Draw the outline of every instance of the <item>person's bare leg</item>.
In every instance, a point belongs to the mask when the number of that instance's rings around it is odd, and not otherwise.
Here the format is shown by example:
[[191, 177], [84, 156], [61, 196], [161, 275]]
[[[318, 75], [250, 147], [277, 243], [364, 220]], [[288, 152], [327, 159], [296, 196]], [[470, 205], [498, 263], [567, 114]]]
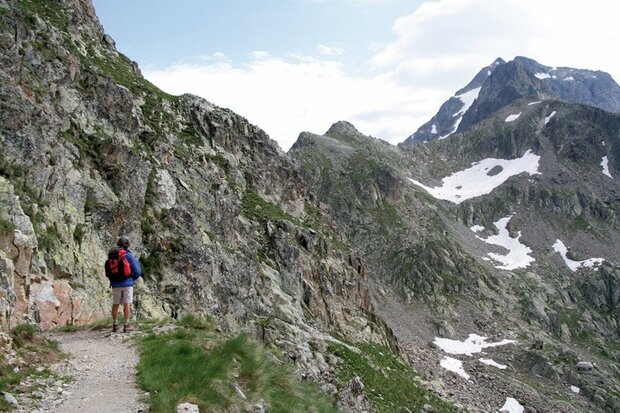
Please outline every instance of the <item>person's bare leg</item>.
[[127, 325], [129, 324], [129, 321], [131, 309], [131, 304], [129, 303], [123, 303], [123, 310], [124, 320], [124, 324]]
[[128, 333], [126, 332], [130, 332], [134, 329], [133, 328], [129, 326], [129, 320], [131, 307], [131, 303], [124, 303], [123, 305], [124, 319], [124, 323], [123, 332]]
[[112, 309], [113, 328], [113, 331], [116, 331], [117, 327], [117, 321], [119, 308], [119, 304], [113, 304]]

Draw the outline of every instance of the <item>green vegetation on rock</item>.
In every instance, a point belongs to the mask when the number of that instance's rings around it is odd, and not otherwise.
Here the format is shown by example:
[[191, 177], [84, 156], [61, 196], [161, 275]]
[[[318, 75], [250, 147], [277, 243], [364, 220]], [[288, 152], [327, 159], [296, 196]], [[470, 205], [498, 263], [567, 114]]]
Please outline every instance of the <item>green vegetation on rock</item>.
[[67, 19], [65, 14], [62, 9], [61, 3], [58, 1], [34, 0], [20, 0], [18, 4], [21, 9], [28, 14], [31, 19], [33, 15], [37, 15], [42, 19], [60, 29], [65, 29], [67, 26]]
[[458, 411], [458, 410], [429, 391], [420, 381], [416, 372], [389, 349], [375, 344], [361, 344], [357, 346], [360, 351], [356, 352], [347, 346], [340, 344], [334, 343], [329, 345], [329, 350], [340, 358], [341, 362], [336, 365], [339, 381], [344, 384], [356, 377], [360, 377], [364, 385], [364, 390], [376, 410], [380, 412], [419, 411], [425, 405], [431, 405], [437, 411], [445, 413]]
[[247, 217], [263, 223], [270, 221], [286, 220], [293, 222], [297, 222], [297, 220], [289, 214], [285, 212], [277, 205], [265, 200], [252, 190], [247, 189], [242, 199], [242, 204], [243, 214]]
[[1, 218], [0, 219], [0, 236], [3, 236], [11, 234], [16, 227], [13, 223]]

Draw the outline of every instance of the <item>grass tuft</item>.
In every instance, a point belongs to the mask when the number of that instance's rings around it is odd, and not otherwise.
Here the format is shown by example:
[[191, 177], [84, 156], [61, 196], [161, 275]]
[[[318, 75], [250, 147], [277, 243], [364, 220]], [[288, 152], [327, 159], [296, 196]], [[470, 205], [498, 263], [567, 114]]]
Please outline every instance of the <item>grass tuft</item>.
[[358, 354], [343, 344], [332, 343], [328, 349], [342, 360], [336, 367], [339, 382], [346, 383], [358, 375], [365, 386], [365, 391], [376, 410], [380, 412], [420, 411], [425, 404], [431, 405], [435, 411], [446, 412], [459, 412], [456, 408], [430, 392], [419, 380], [416, 372], [389, 349], [375, 344], [362, 344], [357, 347], [361, 350]]
[[[262, 398], [270, 412], [336, 412], [331, 402], [312, 384], [299, 381], [295, 376], [291, 366], [276, 364], [261, 345], [244, 335], [229, 337], [214, 332], [212, 322], [195, 316], [186, 316], [179, 323], [184, 327], [163, 335], [150, 334], [140, 339], [140, 359], [138, 371], [140, 385], [150, 393], [151, 412], [173, 412], [179, 403], [190, 402], [198, 405], [201, 411], [245, 411]], [[237, 393], [237, 389], [242, 391], [248, 399], [244, 400]]]

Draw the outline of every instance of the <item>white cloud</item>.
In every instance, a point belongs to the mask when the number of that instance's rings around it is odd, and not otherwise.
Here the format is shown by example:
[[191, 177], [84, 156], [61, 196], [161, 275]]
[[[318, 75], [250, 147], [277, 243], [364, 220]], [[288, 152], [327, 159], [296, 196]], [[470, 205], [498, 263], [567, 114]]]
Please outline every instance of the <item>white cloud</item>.
[[[335, 60], [344, 50], [326, 45], [317, 46], [322, 59], [304, 55], [274, 56], [265, 51], [254, 51], [249, 54], [250, 61], [240, 66], [216, 53], [209, 59], [181, 64], [161, 70], [145, 70], [146, 77], [170, 93], [192, 93], [200, 95], [219, 105], [229, 107], [261, 127], [286, 150], [303, 130], [322, 133], [336, 120], [350, 120], [362, 132], [396, 143], [403, 140], [434, 114], [442, 102], [467, 83], [482, 68], [498, 57], [508, 60], [518, 55], [534, 58], [543, 64], [605, 70], [620, 81], [620, 55], [612, 51], [609, 46], [620, 42], [620, 27], [616, 21], [620, 11], [620, 3], [606, 0], [575, 1], [557, 0], [436, 0], [423, 2], [414, 13], [399, 18], [394, 25], [395, 40], [384, 45], [372, 44], [372, 54], [365, 67], [357, 67], [355, 75]], [[374, 0], [350, 0], [361, 3]]]
[[309, 131], [322, 134], [337, 120], [349, 120], [362, 132], [397, 143], [412, 132], [413, 127], [426, 120], [428, 100], [439, 102], [443, 97], [434, 91], [421, 88], [415, 89], [396, 85], [389, 75], [379, 74], [369, 77], [349, 75], [340, 63], [330, 60], [320, 60], [308, 56], [298, 55], [281, 58], [253, 52], [253, 59], [245, 65], [234, 65], [229, 62], [213, 62], [180, 64], [163, 70], [144, 70], [146, 77], [167, 92], [175, 94], [190, 93], [202, 96], [218, 105], [231, 108], [262, 128], [286, 150], [294, 143], [301, 131]]
[[256, 50], [251, 52], [250, 51], [249, 56], [253, 59], [265, 59], [270, 57], [269, 53], [265, 51]]
[[332, 47], [321, 44], [317, 45], [318, 50], [321, 55], [330, 56], [339, 56], [345, 53], [343, 48], [336, 47]]
[[[430, 74], [436, 78], [445, 80], [457, 88], [470, 79], [475, 72], [498, 56], [510, 59], [517, 55], [530, 57], [550, 66], [566, 66], [604, 70], [610, 72], [616, 80], [620, 80], [620, 57], [610, 51], [609, 44], [616, 44], [620, 39], [620, 28], [617, 24], [617, 17], [620, 13], [620, 3], [606, 0], [593, 0], [588, 2], [559, 0], [547, 0], [543, 2], [536, 0], [440, 0], [424, 2], [414, 13], [399, 18], [394, 25], [396, 39], [371, 58], [368, 62], [377, 69], [397, 70], [407, 75], [404, 79], [423, 79]], [[458, 85], [449, 79], [459, 80]]]

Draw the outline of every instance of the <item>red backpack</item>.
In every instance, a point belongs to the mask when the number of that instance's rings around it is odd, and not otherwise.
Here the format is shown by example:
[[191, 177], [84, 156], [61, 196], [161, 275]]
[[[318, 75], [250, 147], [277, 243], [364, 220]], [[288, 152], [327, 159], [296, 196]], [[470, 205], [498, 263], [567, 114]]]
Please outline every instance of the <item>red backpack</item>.
[[124, 248], [116, 247], [108, 251], [108, 258], [105, 263], [105, 272], [106, 276], [110, 281], [112, 283], [118, 283], [125, 280], [131, 276], [131, 267], [127, 256], [127, 252]]

